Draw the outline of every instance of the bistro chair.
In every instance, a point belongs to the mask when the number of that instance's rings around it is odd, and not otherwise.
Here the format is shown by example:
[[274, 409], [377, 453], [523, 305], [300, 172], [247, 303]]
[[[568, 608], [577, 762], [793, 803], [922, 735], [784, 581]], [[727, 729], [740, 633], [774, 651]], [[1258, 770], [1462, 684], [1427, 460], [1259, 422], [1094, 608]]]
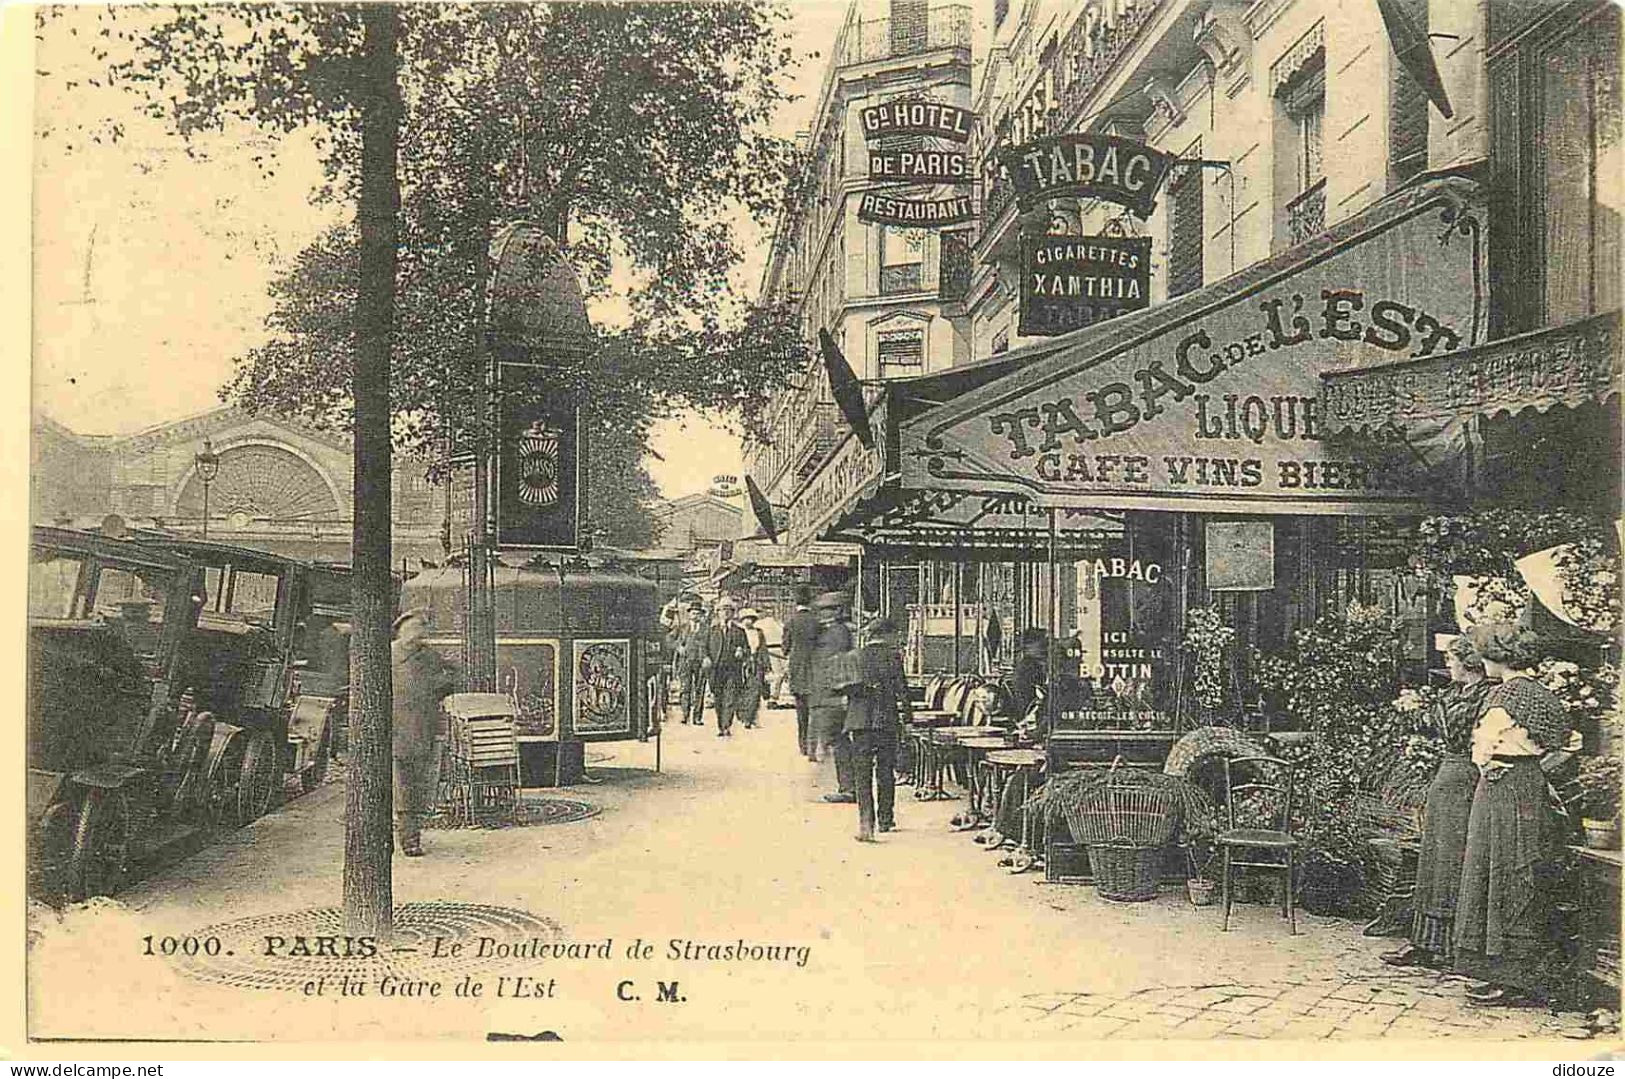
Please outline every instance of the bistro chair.
[[[1298, 840], [1290, 831], [1293, 807], [1293, 765], [1289, 762], [1268, 756], [1223, 757], [1226, 794], [1226, 826], [1215, 838], [1215, 844], [1222, 852], [1222, 931], [1228, 931], [1233, 893], [1233, 868], [1259, 869], [1284, 873], [1281, 913], [1289, 922], [1289, 933], [1296, 935], [1295, 882]], [[1237, 802], [1250, 806], [1260, 800], [1267, 809], [1264, 822], [1244, 820], [1243, 824], [1265, 824], [1269, 826], [1237, 826]]]

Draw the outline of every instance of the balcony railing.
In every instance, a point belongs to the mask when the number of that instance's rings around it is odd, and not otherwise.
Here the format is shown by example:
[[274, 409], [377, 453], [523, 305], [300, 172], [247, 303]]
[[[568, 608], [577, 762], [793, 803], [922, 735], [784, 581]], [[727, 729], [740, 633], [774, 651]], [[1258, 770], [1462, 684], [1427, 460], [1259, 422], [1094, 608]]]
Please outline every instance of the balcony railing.
[[792, 453], [792, 468], [798, 484], [804, 481], [814, 474], [838, 441], [838, 430], [836, 406], [828, 401], [816, 405]]
[[923, 34], [900, 32], [894, 35], [891, 19], [861, 20], [849, 25], [838, 46], [837, 63], [842, 66], [876, 61], [948, 48], [971, 49], [971, 8], [967, 5], [933, 7], [927, 14]]
[[1286, 212], [1290, 244], [1295, 246], [1325, 230], [1326, 179], [1323, 177], [1286, 205]]
[[[1070, 29], [1059, 43], [1044, 70], [1053, 70], [1056, 96], [1046, 116], [1048, 135], [1070, 131], [1102, 83], [1114, 70], [1118, 61], [1138, 40], [1142, 31], [1168, 0], [1133, 0], [1132, 5], [1118, 11], [1109, 26], [1104, 18], [1089, 17], [1088, 5], [1080, 6]], [[1014, 197], [1013, 185], [999, 178], [995, 167], [990, 169], [983, 204], [984, 223], [996, 222]], [[1023, 102], [1013, 101], [998, 125], [999, 133], [984, 153], [983, 167], [990, 167], [1005, 142], [1010, 118]], [[1117, 5], [1120, 0], [1105, 0], [1098, 6]]]

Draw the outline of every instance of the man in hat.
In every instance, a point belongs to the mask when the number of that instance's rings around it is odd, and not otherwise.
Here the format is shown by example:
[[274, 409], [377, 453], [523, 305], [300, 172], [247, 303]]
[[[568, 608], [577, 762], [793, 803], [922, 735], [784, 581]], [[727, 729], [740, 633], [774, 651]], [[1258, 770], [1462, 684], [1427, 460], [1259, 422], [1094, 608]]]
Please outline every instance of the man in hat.
[[796, 611], [785, 628], [784, 647], [788, 665], [789, 682], [796, 709], [799, 752], [810, 760], [816, 759], [813, 740], [809, 730], [809, 703], [812, 686], [813, 660], [821, 628], [818, 617], [812, 610], [812, 589], [805, 584], [796, 588]]
[[392, 648], [393, 717], [392, 734], [394, 793], [398, 839], [403, 854], [408, 857], [423, 856], [421, 834], [424, 821], [432, 810], [438, 778], [437, 739], [440, 701], [455, 689], [457, 669], [423, 641], [427, 628], [424, 610], [405, 612], [395, 620]]
[[753, 729], [757, 727], [767, 668], [769, 661], [765, 636], [758, 626], [759, 614], [754, 608], [747, 607], [739, 612], [738, 623], [745, 635], [749, 645], [749, 654], [745, 662], [740, 690], [736, 696], [737, 717], [746, 729]]
[[709, 631], [706, 642], [706, 660], [714, 697], [718, 724], [717, 737], [731, 737], [733, 720], [740, 711], [739, 694], [744, 693], [747, 669], [753, 669], [750, 643], [743, 628], [737, 621], [737, 602], [725, 596], [718, 604], [718, 618]]
[[881, 616], [868, 624], [867, 641], [857, 654], [857, 682], [848, 691], [845, 731], [851, 747], [852, 772], [859, 813], [859, 842], [873, 842], [877, 825], [881, 833], [895, 829], [894, 807], [897, 751], [900, 734], [900, 722], [912, 719], [910, 697], [898, 645], [901, 628], [888, 616]]
[[838, 671], [840, 657], [851, 651], [853, 642], [851, 633], [842, 618], [844, 599], [839, 592], [827, 592], [819, 596], [816, 606], [820, 632], [813, 659], [813, 687], [810, 703], [810, 719], [814, 741], [813, 759], [821, 759], [826, 753], [833, 754], [838, 791], [824, 795], [824, 801], [842, 803], [856, 802], [853, 784], [850, 745], [844, 736], [846, 702]]
[[681, 682], [680, 705], [684, 723], [699, 725], [702, 721], [706, 690], [705, 643], [709, 627], [704, 606], [697, 597], [689, 601], [686, 617], [678, 630], [676, 661]]

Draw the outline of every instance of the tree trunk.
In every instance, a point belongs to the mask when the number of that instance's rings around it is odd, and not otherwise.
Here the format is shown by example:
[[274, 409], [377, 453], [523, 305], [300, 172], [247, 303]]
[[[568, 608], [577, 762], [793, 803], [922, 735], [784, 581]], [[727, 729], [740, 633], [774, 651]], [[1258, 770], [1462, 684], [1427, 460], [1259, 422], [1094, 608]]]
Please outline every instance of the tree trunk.
[[399, 193], [397, 162], [401, 106], [398, 79], [399, 12], [394, 3], [364, 5], [365, 44], [357, 82], [362, 125], [361, 186], [359, 206], [360, 256], [353, 380], [354, 412], [354, 492], [351, 666], [351, 738], [349, 752], [343, 897], [347, 932], [389, 938], [392, 912], [392, 859], [391, 644], [394, 588], [391, 576], [391, 467], [389, 377], [393, 335]]

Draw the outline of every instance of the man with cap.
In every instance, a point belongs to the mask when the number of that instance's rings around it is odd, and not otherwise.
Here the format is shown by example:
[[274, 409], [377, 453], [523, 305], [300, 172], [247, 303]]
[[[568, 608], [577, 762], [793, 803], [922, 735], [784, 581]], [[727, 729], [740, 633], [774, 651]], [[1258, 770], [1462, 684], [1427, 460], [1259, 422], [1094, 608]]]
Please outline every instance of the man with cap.
[[718, 602], [718, 617], [706, 639], [706, 662], [713, 691], [718, 724], [717, 737], [730, 737], [734, 716], [740, 712], [739, 694], [743, 692], [748, 670], [755, 669], [748, 637], [736, 619], [737, 605], [733, 599], [725, 597]]
[[795, 704], [797, 719], [798, 744], [801, 754], [811, 760], [816, 759], [813, 739], [809, 729], [809, 703], [812, 686], [813, 660], [821, 628], [817, 615], [811, 610], [812, 590], [808, 585], [799, 585], [796, 590], [796, 611], [784, 631], [784, 647], [788, 665], [789, 684]]
[[741, 687], [736, 697], [737, 717], [746, 729], [755, 729], [758, 725], [758, 720], [766, 673], [769, 661], [765, 636], [758, 626], [759, 614], [754, 608], [747, 607], [739, 612], [738, 623], [744, 633], [749, 644], [749, 654], [745, 662]]
[[676, 661], [681, 682], [680, 706], [685, 724], [701, 724], [706, 693], [705, 644], [709, 629], [703, 604], [695, 597], [689, 603], [686, 616], [679, 629], [676, 644], [677, 654]]
[[840, 658], [852, 650], [852, 635], [842, 619], [844, 598], [839, 592], [825, 592], [815, 601], [820, 632], [813, 659], [813, 685], [810, 703], [810, 721], [814, 742], [813, 759], [821, 759], [827, 752], [833, 755], [838, 791], [824, 795], [824, 801], [842, 803], [856, 802], [853, 784], [850, 744], [844, 736], [846, 702], [841, 681]]
[[397, 834], [402, 853], [409, 857], [423, 856], [421, 834], [424, 821], [432, 810], [438, 776], [436, 744], [441, 700], [455, 689], [457, 669], [423, 641], [427, 628], [424, 610], [411, 610], [399, 616], [394, 625], [395, 638], [391, 647], [393, 702], [392, 747]]
[[849, 688], [844, 731], [851, 746], [853, 784], [859, 812], [859, 842], [873, 842], [877, 825], [880, 832], [894, 830], [896, 762], [901, 721], [912, 719], [910, 697], [898, 646], [899, 626], [888, 616], [880, 616], [867, 626], [867, 641], [857, 654], [857, 682]]

